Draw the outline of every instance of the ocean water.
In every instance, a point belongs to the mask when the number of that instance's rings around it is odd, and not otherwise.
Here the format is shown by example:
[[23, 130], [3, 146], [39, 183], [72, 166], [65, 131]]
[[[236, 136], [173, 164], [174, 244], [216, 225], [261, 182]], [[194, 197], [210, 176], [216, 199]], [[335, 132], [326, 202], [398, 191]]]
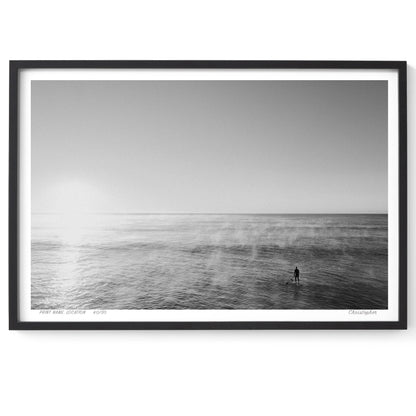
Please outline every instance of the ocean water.
[[[176, 215], [120, 214], [72, 216], [44, 214], [33, 214], [32, 219], [32, 260], [31, 295], [32, 309], [387, 309], [387, 215]], [[295, 285], [291, 280], [296, 265], [300, 271], [300, 285]]]

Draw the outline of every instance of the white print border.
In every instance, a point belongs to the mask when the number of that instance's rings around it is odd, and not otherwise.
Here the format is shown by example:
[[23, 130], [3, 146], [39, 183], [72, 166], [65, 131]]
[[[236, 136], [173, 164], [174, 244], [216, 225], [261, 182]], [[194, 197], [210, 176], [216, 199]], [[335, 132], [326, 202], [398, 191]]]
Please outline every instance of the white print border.
[[[295, 322], [299, 321], [312, 322], [357, 322], [398, 321], [399, 317], [399, 139], [399, 105], [398, 70], [394, 69], [129, 69], [20, 69], [19, 74], [19, 213], [19, 281], [18, 290], [19, 304], [18, 319], [22, 322], [118, 322], [217, 322], [266, 321]], [[353, 313], [349, 310], [134, 310], [78, 311], [59, 310], [62, 313], [45, 313], [31, 309], [31, 187], [31, 80], [384, 80], [388, 82], [388, 308], [374, 313]]]

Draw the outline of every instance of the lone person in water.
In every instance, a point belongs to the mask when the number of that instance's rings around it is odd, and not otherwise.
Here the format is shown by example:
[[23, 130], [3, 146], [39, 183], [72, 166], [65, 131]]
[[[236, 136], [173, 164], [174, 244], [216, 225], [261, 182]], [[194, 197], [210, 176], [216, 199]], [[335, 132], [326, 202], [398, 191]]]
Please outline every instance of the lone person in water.
[[294, 271], [294, 273], [295, 283], [299, 283], [300, 282], [299, 277], [300, 273], [298, 267], [297, 269], [297, 265]]

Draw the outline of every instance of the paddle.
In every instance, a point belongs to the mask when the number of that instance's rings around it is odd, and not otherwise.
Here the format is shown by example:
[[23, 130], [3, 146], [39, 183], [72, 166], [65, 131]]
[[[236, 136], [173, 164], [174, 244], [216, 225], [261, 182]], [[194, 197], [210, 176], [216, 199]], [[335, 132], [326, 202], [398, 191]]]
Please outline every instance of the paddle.
[[[291, 277], [290, 280], [292, 283], [294, 281], [294, 277]], [[287, 286], [289, 283], [289, 281], [287, 281], [286, 284]], [[298, 279], [298, 285], [300, 283]]]
[[[291, 277], [290, 280], [291, 281], [293, 282], [293, 277]], [[289, 283], [289, 281], [287, 281], [286, 284], [287, 286]]]

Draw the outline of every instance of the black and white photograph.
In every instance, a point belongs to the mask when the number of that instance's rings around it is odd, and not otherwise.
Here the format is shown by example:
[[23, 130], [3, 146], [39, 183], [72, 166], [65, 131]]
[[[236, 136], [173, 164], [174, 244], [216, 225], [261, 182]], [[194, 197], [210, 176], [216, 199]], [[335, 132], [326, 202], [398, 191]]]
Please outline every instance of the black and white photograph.
[[32, 309], [387, 309], [387, 81], [32, 81]]
[[3, 327], [0, 332], [2, 397], [0, 416], [270, 416], [411, 416], [415, 407], [413, 378], [416, 374], [416, 283], [416, 144], [416, 33], [414, 1], [247, 1], [138, 0], [4, 1], [0, 5], [2, 44], [0, 49], [1, 129], [6, 137], [0, 141], [2, 213]]
[[138, 79], [111, 78], [83, 79], [36, 77], [28, 82], [27, 106], [30, 110], [30, 122], [26, 128], [30, 137], [30, 248], [26, 297], [30, 311], [45, 319], [83, 319], [83, 314], [101, 311], [94, 319], [123, 316], [129, 319], [183, 319], [176, 312], [197, 313], [191, 320], [250, 320], [258, 316], [266, 320], [319, 320], [337, 313], [332, 319], [378, 319], [381, 314], [397, 313], [398, 276], [388, 275], [397, 263], [397, 249], [388, 240], [398, 236], [390, 228], [397, 214], [389, 215], [389, 154], [392, 148], [389, 127], [389, 79], [381, 77], [277, 77], [251, 75], [249, 70], [241, 77], [224, 76], [221, 71], [210, 70], [216, 76], [170, 76], [168, 71], [157, 76]]

